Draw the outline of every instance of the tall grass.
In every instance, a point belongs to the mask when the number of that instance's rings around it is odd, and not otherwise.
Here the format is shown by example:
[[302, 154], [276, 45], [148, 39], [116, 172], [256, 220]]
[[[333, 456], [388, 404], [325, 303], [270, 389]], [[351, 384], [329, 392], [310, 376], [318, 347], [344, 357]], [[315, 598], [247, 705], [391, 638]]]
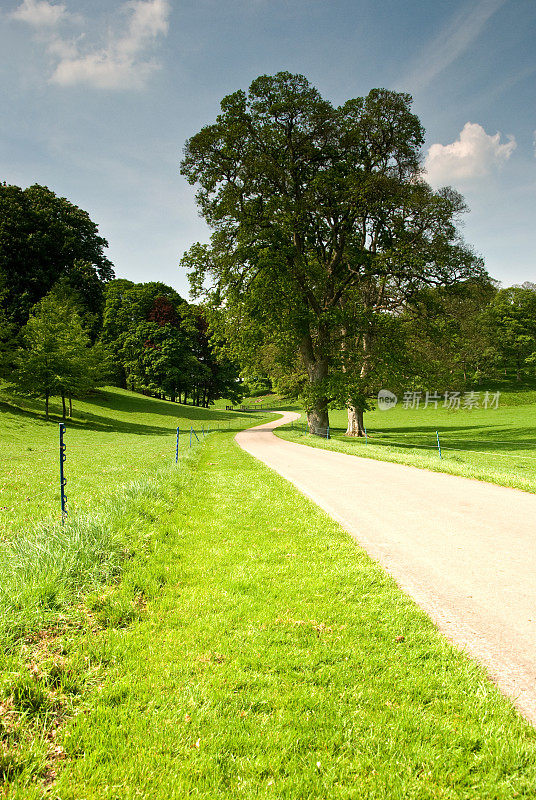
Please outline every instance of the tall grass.
[[[177, 480], [177, 469], [175, 465], [160, 468], [150, 475], [115, 488], [107, 503], [94, 512], [67, 519], [63, 525], [58, 522], [37, 523], [22, 534], [18, 533], [0, 543], [0, 637], [7, 650], [30, 631], [51, 622], [73, 605], [82, 595], [117, 579], [125, 560], [143, 545], [144, 539], [149, 533], [143, 523], [151, 519], [158, 508], [158, 498], [170, 483]], [[194, 458], [197, 450], [181, 454], [179, 469]]]

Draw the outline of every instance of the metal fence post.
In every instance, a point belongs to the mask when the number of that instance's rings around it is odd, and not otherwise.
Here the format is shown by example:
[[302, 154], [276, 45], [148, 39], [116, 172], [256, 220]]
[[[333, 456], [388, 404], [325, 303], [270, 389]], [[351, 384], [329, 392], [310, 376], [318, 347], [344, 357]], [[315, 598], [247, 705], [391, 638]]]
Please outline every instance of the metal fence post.
[[328, 424], [327, 429], [327, 437], [326, 437], [329, 441], [330, 437], [330, 428]]
[[365, 443], [368, 444], [368, 439], [367, 430], [365, 426], [364, 430], [365, 436]]
[[442, 459], [442, 455], [438, 431], [436, 431], [437, 443], [439, 454], [439, 458]]
[[67, 482], [64, 473], [64, 463], [66, 460], [66, 446], [64, 443], [64, 434], [66, 430], [66, 427], [64, 423], [59, 423], [59, 444], [60, 466], [60, 486], [61, 508], [61, 514], [62, 524], [63, 524], [68, 513], [67, 508], [67, 497], [65, 491], [65, 486]]
[[175, 463], [178, 463], [179, 442], [179, 427], [177, 427], [176, 432], [176, 454]]

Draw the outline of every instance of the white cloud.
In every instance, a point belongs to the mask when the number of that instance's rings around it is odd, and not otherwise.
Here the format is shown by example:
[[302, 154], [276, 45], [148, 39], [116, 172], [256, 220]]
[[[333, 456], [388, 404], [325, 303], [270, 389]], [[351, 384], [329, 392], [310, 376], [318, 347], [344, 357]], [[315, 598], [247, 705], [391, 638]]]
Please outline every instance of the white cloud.
[[416, 62], [409, 73], [405, 76], [400, 85], [416, 92], [426, 88], [439, 75], [469, 48], [478, 37], [489, 19], [505, 4], [506, 0], [478, 0], [458, 13], [446, 27], [431, 41], [425, 45]]
[[11, 18], [28, 24], [37, 28], [48, 27], [53, 27], [68, 16], [66, 6], [62, 4], [53, 4], [44, 0], [23, 0], [22, 4], [10, 14]]
[[508, 136], [508, 142], [501, 143], [501, 134], [488, 135], [482, 126], [478, 124], [467, 122], [460, 133], [459, 138], [450, 144], [444, 145], [437, 143], [430, 146], [425, 161], [425, 168], [427, 180], [434, 185], [449, 184], [486, 176], [494, 169], [499, 167], [509, 159], [516, 146], [516, 142], [514, 136]]
[[92, 47], [84, 33], [71, 41], [52, 29], [69, 16], [65, 6], [53, 6], [44, 0], [24, 0], [21, 6], [13, 13], [13, 17], [39, 28], [40, 39], [45, 41], [47, 53], [56, 61], [49, 81], [61, 86], [85, 85], [100, 89], [139, 89], [144, 87], [148, 78], [159, 66], [149, 55], [159, 37], [168, 34], [169, 0], [129, 0], [120, 7], [121, 20], [116, 30], [108, 29], [105, 44]]

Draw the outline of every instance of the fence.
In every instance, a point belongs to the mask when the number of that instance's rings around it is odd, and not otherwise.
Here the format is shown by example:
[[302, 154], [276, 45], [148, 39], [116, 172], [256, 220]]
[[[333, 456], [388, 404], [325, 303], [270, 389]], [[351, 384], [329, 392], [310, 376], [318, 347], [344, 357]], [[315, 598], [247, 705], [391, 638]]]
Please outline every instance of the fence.
[[330, 427], [325, 428], [315, 427], [308, 423], [304, 423], [297, 421], [291, 421], [291, 429], [303, 430], [305, 434], [318, 436], [329, 440], [331, 438], [330, 431]]
[[[35, 492], [19, 487], [10, 490], [15, 501], [8, 501], [9, 505], [0, 505], [0, 512], [25, 513], [24, 509], [33, 505], [47, 505], [50, 509], [50, 501], [59, 506], [60, 518], [63, 524], [69, 515], [69, 507], [66, 489], [73, 466], [69, 450], [74, 446], [76, 455], [95, 452], [93, 445], [78, 442], [74, 445], [69, 440], [69, 426], [62, 422], [58, 426], [58, 438], [54, 447], [52, 442], [48, 447], [38, 449], [28, 448], [33, 454], [3, 455], [2, 460], [8, 466], [9, 462], [15, 461], [19, 464], [29, 458], [38, 470], [42, 473], [46, 465], [47, 480], [50, 473], [50, 488]], [[179, 444], [187, 440], [189, 448], [196, 442], [201, 442], [210, 434], [220, 430], [230, 430], [234, 426], [232, 419], [213, 421], [208, 425], [178, 427], [169, 431], [173, 444], [173, 451], [166, 450], [176, 465], [179, 460]], [[240, 416], [240, 427], [248, 420], [247, 416]], [[53, 453], [59, 458], [56, 467]], [[20, 497], [21, 492], [28, 492], [28, 496]], [[8, 519], [2, 515], [5, 525]], [[249, 420], [253, 421], [255, 417], [250, 415]], [[7, 487], [0, 485], [0, 491]], [[45, 496], [49, 497], [49, 502], [45, 501]], [[59, 499], [57, 493], [59, 488]]]
[[[472, 453], [491, 457], [520, 459], [536, 461], [536, 453], [526, 455], [519, 452], [516, 448], [516, 442], [507, 440], [489, 440], [489, 445], [514, 448], [516, 452], [498, 452], [494, 450], [477, 449], [483, 447], [483, 441], [452, 437], [448, 431], [430, 431], [430, 433], [402, 433], [397, 431], [395, 435], [398, 438], [391, 438], [382, 431], [371, 431], [365, 428], [363, 437], [352, 439], [356, 444], [361, 443], [365, 446], [371, 445], [379, 447], [388, 446], [417, 450], [423, 449], [436, 451], [440, 460], [448, 452]], [[306, 422], [294, 421], [290, 423], [291, 429], [300, 430], [309, 435], [315, 435], [324, 438], [332, 438], [333, 428], [312, 430], [310, 425]], [[536, 441], [524, 440], [523, 445], [536, 449]], [[339, 428], [336, 433], [343, 433]]]
[[226, 411], [243, 412], [255, 412], [265, 410], [262, 404], [252, 406], [247, 406], [241, 405], [237, 407], [230, 406], [226, 406], [225, 409]]

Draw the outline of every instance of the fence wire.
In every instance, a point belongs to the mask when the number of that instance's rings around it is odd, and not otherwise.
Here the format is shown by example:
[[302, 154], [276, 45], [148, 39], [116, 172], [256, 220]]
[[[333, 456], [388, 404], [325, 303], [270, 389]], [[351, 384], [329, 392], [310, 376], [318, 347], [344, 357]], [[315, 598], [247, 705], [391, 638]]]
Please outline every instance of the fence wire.
[[[441, 452], [445, 453], [452, 452], [463, 452], [468, 454], [472, 453], [490, 457], [517, 459], [536, 460], [536, 454], [530, 455], [521, 453], [515, 448], [509, 452], [485, 451], [471, 447], [455, 446], [453, 445], [473, 445], [482, 446], [482, 440], [450, 439], [448, 433], [444, 432], [439, 434]], [[413, 437], [420, 435], [399, 433], [399, 437], [412, 437], [412, 441], [402, 441], [385, 437], [382, 432], [367, 430], [366, 435], [357, 439], [365, 446], [387, 446], [392, 445], [406, 449], [419, 449], [439, 450], [437, 439], [434, 444], [428, 444]], [[290, 423], [291, 429], [302, 430], [305, 434], [319, 436], [323, 438], [332, 439], [333, 433], [333, 428], [318, 428], [312, 429], [309, 423], [294, 421]], [[488, 443], [493, 446], [500, 445], [516, 448], [516, 442], [505, 440], [493, 440]], [[536, 441], [528, 440], [523, 443], [527, 447], [536, 449]]]

